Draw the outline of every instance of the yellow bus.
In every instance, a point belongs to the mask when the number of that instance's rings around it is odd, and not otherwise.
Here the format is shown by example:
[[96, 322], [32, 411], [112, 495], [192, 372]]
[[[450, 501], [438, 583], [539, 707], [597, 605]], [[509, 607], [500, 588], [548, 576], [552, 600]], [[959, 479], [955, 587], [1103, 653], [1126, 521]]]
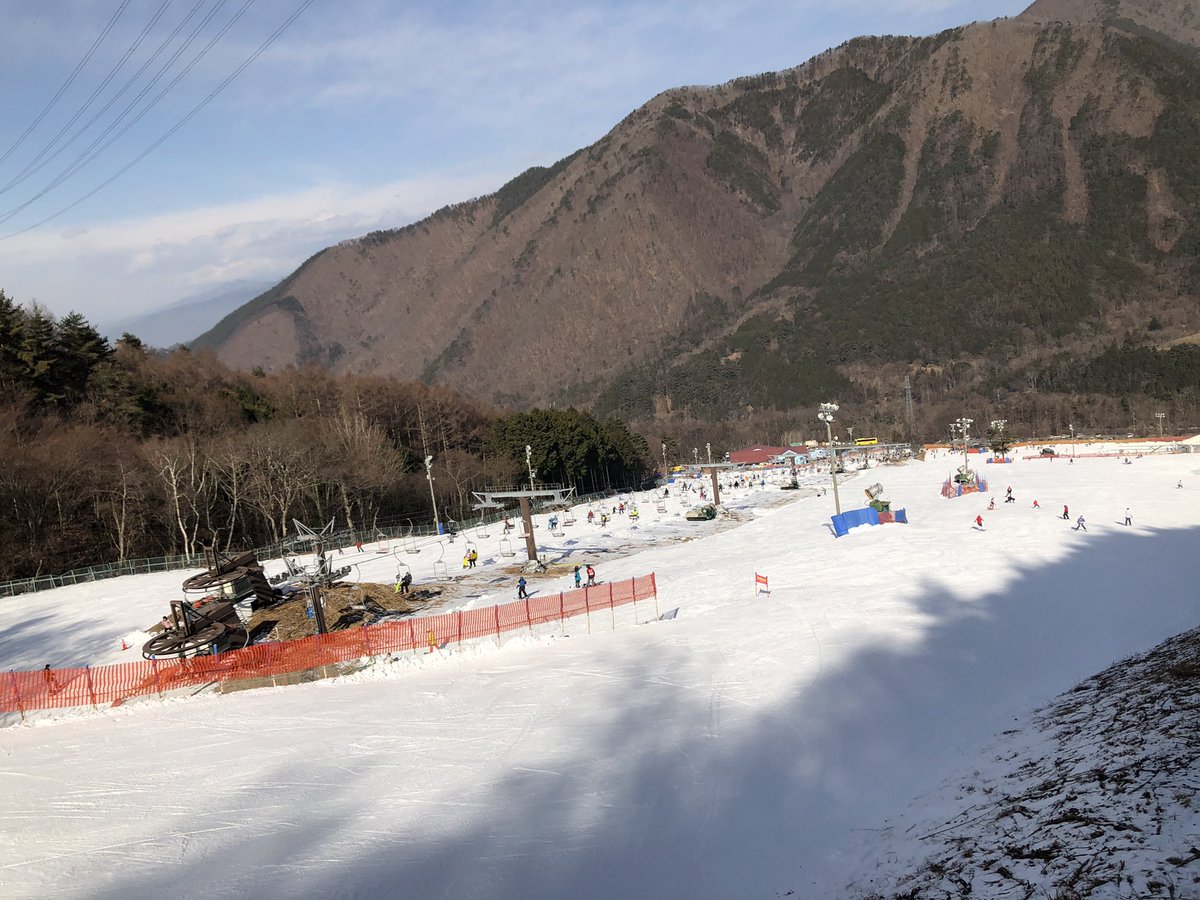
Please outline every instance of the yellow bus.
[[879, 444], [877, 438], [873, 437], [868, 437], [864, 438], [858, 438], [854, 440], [855, 446], [871, 446]]

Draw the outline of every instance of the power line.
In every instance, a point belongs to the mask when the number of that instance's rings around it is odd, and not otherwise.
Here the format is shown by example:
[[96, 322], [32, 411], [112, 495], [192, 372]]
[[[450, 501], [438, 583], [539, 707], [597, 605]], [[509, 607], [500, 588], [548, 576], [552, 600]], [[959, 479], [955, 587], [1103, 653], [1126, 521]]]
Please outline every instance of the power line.
[[38, 164], [62, 137], [86, 111], [124, 66], [168, 9], [174, 0], [163, 0], [158, 9], [134, 41], [125, 51], [121, 57], [88, 98], [62, 127], [22, 169], [6, 184], [0, 188], [1, 195], [41, 168]]
[[191, 109], [186, 115], [136, 157], [103, 182], [77, 200], [45, 218], [25, 228], [6, 235], [0, 236], [0, 240], [6, 240], [28, 232], [49, 222], [79, 205], [109, 185], [147, 156], [180, 129], [223, 91], [226, 87], [264, 52], [313, 4], [316, 0], [303, 0], [299, 7], [252, 53], [208, 95]]
[[198, 64], [209, 51], [240, 18], [255, 0], [245, 0], [240, 10], [221, 28], [186, 66], [139, 112], [105, 143], [101, 143], [122, 121], [152, 89], [212, 20], [228, 0], [219, 0], [159, 70], [117, 117], [64, 169], [45, 186], [26, 201], [0, 215], [0, 223], [6, 222], [76, 174], [102, 154], [105, 150], [126, 133], [143, 117]]
[[50, 112], [86, 65], [112, 29], [129, 4], [132, 0], [124, 0], [94, 41], [91, 46], [63, 84], [54, 95], [46, 104], [34, 120], [0, 158], [0, 164], [6, 161]]

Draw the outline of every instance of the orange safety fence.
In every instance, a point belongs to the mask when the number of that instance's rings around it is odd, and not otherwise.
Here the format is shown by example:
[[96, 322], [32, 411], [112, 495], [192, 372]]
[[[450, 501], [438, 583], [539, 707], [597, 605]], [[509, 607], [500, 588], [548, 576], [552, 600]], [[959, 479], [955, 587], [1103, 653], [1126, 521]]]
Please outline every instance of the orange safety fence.
[[181, 659], [143, 660], [104, 666], [7, 672], [0, 674], [0, 713], [81, 706], [117, 705], [129, 698], [193, 687], [198, 689], [219, 682], [297, 673], [386, 653], [439, 649], [449, 644], [487, 637], [609, 609], [657, 596], [655, 574], [487, 607], [387, 622], [284, 642], [265, 643], [217, 655]]

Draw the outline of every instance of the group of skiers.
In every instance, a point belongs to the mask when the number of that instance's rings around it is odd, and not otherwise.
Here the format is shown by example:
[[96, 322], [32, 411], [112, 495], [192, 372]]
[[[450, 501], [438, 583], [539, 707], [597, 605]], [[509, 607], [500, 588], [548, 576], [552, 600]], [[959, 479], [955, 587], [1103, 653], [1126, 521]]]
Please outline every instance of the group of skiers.
[[[1087, 532], [1086, 521], [1084, 515], [1079, 515], [1072, 530]], [[1123, 525], [1132, 526], [1131, 508], [1127, 505]], [[980, 513], [975, 517], [974, 524], [977, 529], [984, 530], [984, 520]], [[1064, 504], [1060, 518], [1069, 521], [1070, 517], [1068, 504]], [[1008, 486], [1004, 503], [1015, 502], [1012, 492], [1012, 487]], [[994, 498], [990, 498], [988, 510], [995, 510]], [[1032, 508], [1041, 509], [1039, 502], [1035, 498]], [[1182, 487], [1181, 481], [1177, 487]]]

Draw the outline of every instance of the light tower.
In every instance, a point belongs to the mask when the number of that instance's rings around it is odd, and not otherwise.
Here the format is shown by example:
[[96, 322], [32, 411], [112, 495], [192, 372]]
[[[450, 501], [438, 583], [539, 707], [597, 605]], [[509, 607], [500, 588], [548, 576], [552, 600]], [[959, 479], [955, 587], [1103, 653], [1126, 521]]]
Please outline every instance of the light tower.
[[834, 414], [839, 408], [838, 403], [821, 403], [818, 419], [826, 424], [827, 432], [827, 445], [830, 458], [832, 487], [834, 495], [836, 515], [841, 514], [836, 477], [836, 470], [837, 464], [835, 448], [833, 442], [831, 426], [834, 419]]
[[711, 443], [706, 442], [706, 451], [707, 461], [710, 465], [712, 462], [711, 447]]
[[667, 446], [664, 440], [661, 444], [661, 448], [663, 464], [663, 470], [665, 474], [667, 467], [667, 460], [666, 456]]
[[530, 480], [530, 489], [535, 491], [536, 487], [535, 478], [536, 473], [531, 464], [532, 446], [527, 444], [525, 447], [526, 462]]
[[434, 520], [435, 533], [440, 534], [441, 530], [433, 484], [432, 467], [433, 456], [428, 454], [425, 458], [426, 473], [430, 489]]
[[1154, 415], [1158, 420], [1159, 434], [1160, 438], [1163, 437], [1164, 420], [1167, 413], [1161, 412], [1155, 412]]
[[694, 447], [693, 450], [694, 464], [698, 465], [698, 448]]

